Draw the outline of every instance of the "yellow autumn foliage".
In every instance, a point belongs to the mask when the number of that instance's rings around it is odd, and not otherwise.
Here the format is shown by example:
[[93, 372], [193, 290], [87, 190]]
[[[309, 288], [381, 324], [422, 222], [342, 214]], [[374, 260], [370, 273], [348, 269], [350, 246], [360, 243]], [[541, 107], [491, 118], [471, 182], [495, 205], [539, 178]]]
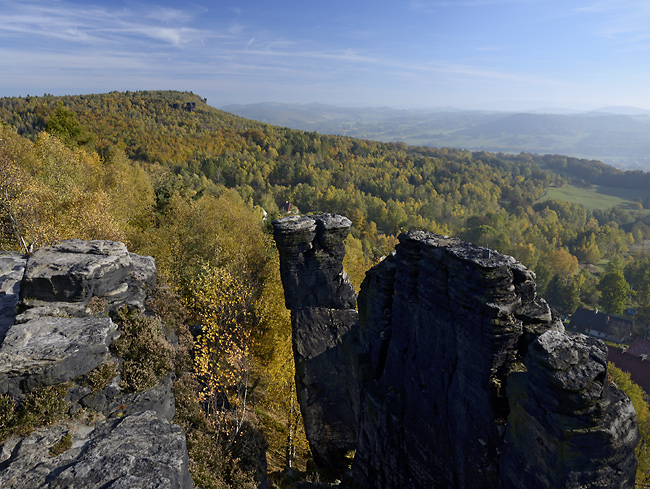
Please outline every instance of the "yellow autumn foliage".
[[252, 301], [252, 289], [248, 284], [236, 278], [226, 269], [212, 266], [204, 263], [194, 278], [190, 282], [183, 300], [193, 318], [201, 326], [201, 333], [198, 337], [195, 346], [194, 366], [195, 374], [203, 387], [198, 399], [205, 407], [218, 433], [223, 433], [232, 438], [239, 432], [247, 415], [246, 408], [250, 367], [250, 345], [252, 316], [250, 309]]
[[290, 313], [285, 305], [284, 292], [280, 277], [279, 253], [275, 252], [269, 257], [259, 297], [254, 304], [256, 323], [254, 334], [255, 343], [253, 349], [256, 373], [260, 376], [262, 383], [266, 387], [262, 405], [277, 418], [285, 429], [284, 433], [276, 433], [270, 425], [266, 435], [270, 446], [268, 456], [269, 465], [280, 468], [298, 465], [298, 460], [306, 460], [308, 451], [308, 443], [305, 435], [295, 387], [295, 369], [292, 345], [292, 337]]
[[608, 372], [614, 382], [630, 399], [636, 411], [637, 416], [637, 420], [640, 436], [640, 440], [636, 449], [636, 455], [638, 462], [636, 480], [636, 484], [643, 487], [650, 484], [650, 407], [647, 393], [637, 384], [632, 381], [630, 373], [617, 368], [613, 363], [608, 362]]
[[[4, 247], [26, 250], [72, 238], [90, 239], [106, 239], [126, 241], [129, 235], [134, 236], [132, 230], [145, 220], [144, 216], [151, 213], [153, 202], [153, 191], [142, 170], [123, 161], [105, 164], [96, 153], [88, 153], [84, 150], [71, 148], [54, 136], [42, 131], [34, 143], [22, 138], [7, 126], [1, 126], [0, 131], [0, 204], [4, 216], [2, 242]], [[131, 191], [124, 191], [128, 186]]]

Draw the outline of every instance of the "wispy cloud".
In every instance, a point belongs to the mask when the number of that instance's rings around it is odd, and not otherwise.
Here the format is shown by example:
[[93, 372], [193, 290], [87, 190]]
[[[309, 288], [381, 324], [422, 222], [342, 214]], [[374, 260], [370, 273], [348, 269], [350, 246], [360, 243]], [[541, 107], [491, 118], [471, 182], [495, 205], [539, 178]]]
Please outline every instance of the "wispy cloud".
[[[269, 64], [269, 59], [287, 58], [298, 72], [316, 68], [321, 74], [325, 69], [322, 63], [328, 63], [327, 69], [337, 69], [336, 64], [343, 64], [349, 71], [365, 67], [382, 67], [388, 70], [418, 73], [424, 69], [434, 72], [497, 79], [505, 79], [526, 76], [465, 66], [440, 63], [436, 65], [428, 60], [415, 60], [409, 63], [398, 57], [387, 56], [371, 48], [324, 46], [307, 39], [289, 39], [278, 33], [268, 30], [251, 28], [243, 21], [244, 13], [240, 7], [223, 10], [231, 12], [230, 17], [209, 28], [197, 28], [203, 10], [199, 7], [180, 8], [176, 9], [146, 6], [132, 7], [114, 10], [99, 6], [72, 4], [60, 1], [18, 1], [0, 0], [3, 12], [0, 18], [0, 38], [29, 42], [37, 51], [50, 53], [51, 59], [57, 58], [62, 67], [76, 64], [75, 59], [105, 59], [107, 67], [119, 60], [134, 60], [133, 64], [141, 63], [147, 52], [149, 61], [178, 57], [177, 63], [198, 67], [202, 64], [220, 66], [221, 61], [238, 58], [240, 63], [249, 65], [252, 69]], [[446, 6], [452, 2], [412, 0], [408, 7], [418, 9]], [[462, 5], [474, 6], [513, 2], [513, 0], [459, 0]], [[492, 51], [498, 48], [488, 46], [477, 49], [484, 51]], [[62, 43], [55, 46], [53, 41]], [[163, 65], [160, 70], [168, 69]]]
[[40, 52], [28, 51], [16, 49], [0, 49], [0, 57], [7, 63], [11, 63], [12, 67], [29, 69], [38, 66], [41, 74], [44, 69], [46, 72], [72, 70], [100, 71], [102, 72], [120, 70], [150, 70], [155, 69], [150, 56], [126, 56], [122, 53], [105, 52], [100, 58], [92, 54], [74, 53], [53, 53], [44, 50]]
[[323, 63], [327, 62], [342, 66], [346, 66], [348, 70], [362, 69], [364, 67], [373, 67], [379, 70], [386, 76], [393, 74], [406, 75], [410, 74], [418, 76], [422, 75], [435, 76], [446, 75], [461, 76], [468, 79], [513, 82], [540, 85], [561, 85], [562, 82], [546, 76], [501, 70], [488, 69], [483, 67], [443, 61], [413, 62], [406, 62], [400, 59], [378, 56], [357, 51], [353, 49], [347, 49], [336, 51], [326, 51], [297, 49], [294, 45], [284, 49], [252, 49], [236, 52], [236, 57], [240, 63], [255, 66], [266, 63], [271, 59], [285, 59], [289, 61], [287, 66], [294, 66], [297, 72], [303, 72], [313, 66], [318, 68], [318, 73], [323, 74]]
[[190, 22], [196, 14], [186, 10], [163, 8], [150, 8], [111, 10], [97, 6], [72, 5], [60, 2], [14, 2], [4, 1], [3, 6], [4, 13], [0, 18], [0, 36], [7, 38], [18, 34], [31, 36], [33, 40], [44, 39], [53, 39], [73, 43], [97, 44], [110, 43], [126, 43], [135, 41], [156, 41], [173, 47], [182, 47], [197, 41], [207, 33], [183, 25]]
[[572, 9], [575, 14], [589, 16], [596, 20], [595, 27], [597, 35], [622, 42], [634, 44], [641, 42], [645, 44], [650, 36], [650, 3], [645, 0], [618, 0], [614, 2], [608, 1], [600, 1]]
[[[388, 91], [382, 85], [387, 79], [403, 93], [415, 98], [419, 89], [428, 90], [432, 83], [480, 86], [482, 82], [500, 85], [557, 86], [561, 83], [549, 76], [475, 60], [494, 55], [473, 56], [478, 51], [499, 51], [499, 43], [473, 48], [469, 57], [455, 58], [448, 54], [450, 61], [435, 58], [430, 49], [420, 49], [417, 42], [411, 43], [417, 48], [406, 50], [396, 49], [393, 41], [373, 42], [379, 36], [375, 30], [354, 29], [355, 36], [313, 36], [307, 31], [282, 30], [266, 19], [257, 19], [244, 7], [220, 8], [217, 13], [193, 6], [174, 8], [141, 5], [115, 9], [60, 0], [0, 0], [0, 58], [10, 70], [0, 70], [0, 87], [14, 86], [35, 93], [42, 91], [54, 92], [58, 83], [60, 92], [82, 92], [122, 89], [152, 89], [152, 84], [164, 88], [193, 89], [197, 86], [235, 86], [240, 93], [248, 86], [255, 93], [267, 93], [268, 87], [299, 87], [305, 94], [318, 86], [320, 90], [340, 91], [347, 98], [355, 86], [363, 97], [369, 90]], [[419, 10], [449, 8], [453, 2], [444, 0], [435, 1], [413, 0], [407, 7]], [[511, 3], [516, 0], [460, 0], [455, 6], [473, 7]], [[314, 94], [313, 100], [318, 100], [319, 92]]]

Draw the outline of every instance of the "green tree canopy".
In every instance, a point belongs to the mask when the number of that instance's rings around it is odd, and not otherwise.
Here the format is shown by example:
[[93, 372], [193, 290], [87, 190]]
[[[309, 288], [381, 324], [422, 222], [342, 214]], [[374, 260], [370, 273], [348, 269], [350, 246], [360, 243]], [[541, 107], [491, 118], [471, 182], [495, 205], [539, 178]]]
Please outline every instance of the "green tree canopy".
[[614, 314], [621, 314], [626, 306], [629, 297], [632, 292], [630, 287], [625, 278], [622, 271], [614, 269], [604, 274], [598, 285], [598, 289], [601, 293], [601, 297], [598, 303], [608, 312]]
[[94, 141], [94, 135], [86, 133], [85, 128], [77, 119], [73, 113], [62, 105], [59, 105], [56, 109], [54, 114], [48, 119], [45, 127], [46, 131], [57, 136], [69, 147], [82, 147], [88, 145]]

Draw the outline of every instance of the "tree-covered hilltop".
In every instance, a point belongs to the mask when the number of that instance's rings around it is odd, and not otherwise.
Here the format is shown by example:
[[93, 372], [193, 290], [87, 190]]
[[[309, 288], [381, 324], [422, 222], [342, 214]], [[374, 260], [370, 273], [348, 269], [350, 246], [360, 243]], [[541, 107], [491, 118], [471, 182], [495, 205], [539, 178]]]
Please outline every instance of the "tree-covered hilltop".
[[[356, 277], [359, 283], [362, 271], [388, 251], [401, 229], [419, 228], [456, 236], [509, 253], [537, 272], [541, 289], [559, 308], [570, 311], [580, 302], [595, 305], [598, 293], [593, 275], [580, 270], [617, 256], [629, 257], [628, 252], [650, 237], [650, 215], [642, 208], [650, 199], [650, 174], [636, 171], [624, 172], [599, 162], [554, 155], [511, 155], [453, 149], [408, 146], [403, 143], [385, 143], [292, 130], [248, 120], [211, 108], [202, 97], [187, 92], [147, 91], [58, 97], [50, 96], [0, 99], [0, 117], [15, 128], [18, 133], [35, 141], [43, 129], [56, 134], [71, 133], [69, 144], [88, 149], [107, 161], [117, 150], [147, 169], [165, 170], [179, 176], [192, 192], [205, 193], [207, 182], [233, 189], [247, 204], [261, 206], [273, 219], [287, 202], [305, 214], [324, 211], [341, 213], [351, 218], [355, 228], [349, 244], [352, 255], [364, 258]], [[601, 184], [634, 190], [637, 201], [629, 209], [591, 210], [579, 204], [556, 200], [539, 200], [550, 186], [563, 186], [569, 183], [585, 186]], [[159, 182], [157, 192], [169, 192], [169, 182]], [[567, 266], [566, 255], [582, 266]], [[77, 128], [69, 116], [80, 122]]]
[[[156, 163], [182, 174], [202, 176], [237, 190], [246, 199], [250, 198], [273, 214], [283, 202], [289, 201], [305, 212], [324, 209], [361, 216], [351, 216], [362, 227], [376, 225], [381, 231], [392, 234], [402, 228], [411, 227], [458, 231], [461, 217], [500, 208], [500, 202], [523, 196], [531, 201], [540, 195], [550, 176], [528, 159], [506, 161], [487, 156], [475, 158], [467, 151], [409, 148], [403, 144], [384, 144], [280, 128], [242, 119], [209, 107], [201, 98], [188, 93], [166, 92], [129, 92], [73, 97], [33, 97], [26, 99], [4, 99], [0, 101], [2, 119], [17, 128], [19, 134], [32, 138], [50, 124], [62, 104], [97, 138], [93, 145], [101, 155], [110, 147], [117, 147], [133, 160]], [[516, 190], [503, 195], [501, 190], [510, 187]]]
[[[176, 386], [179, 417], [188, 435], [194, 480], [203, 487], [219, 487], [220, 482], [243, 488], [254, 468], [256, 440], [253, 427], [262, 427], [270, 444], [270, 467], [277, 468], [307, 456], [295, 402], [289, 320], [279, 279], [277, 254], [269, 234], [269, 221], [288, 212], [335, 212], [348, 216], [355, 226], [346, 241], [346, 269], [357, 288], [368, 268], [391, 250], [401, 229], [418, 228], [455, 236], [511, 254], [536, 272], [540, 294], [566, 314], [581, 305], [619, 308], [620, 303], [607, 300], [633, 288], [639, 326], [650, 317], [650, 257], [644, 254], [646, 239], [650, 238], [650, 213], [640, 205], [604, 210], [592, 209], [575, 202], [542, 199], [550, 186], [587, 185], [603, 183], [637, 188], [649, 174], [616, 170], [599, 163], [559, 156], [510, 155], [442, 148], [417, 147], [301, 132], [243, 119], [210, 107], [200, 96], [179, 92], [113, 92], [109, 94], [57, 97], [0, 98], [0, 202], [2, 247], [26, 251], [67, 238], [122, 240], [136, 253], [152, 255], [170, 286], [161, 305], [175, 304], [166, 315], [201, 327], [202, 339], [183, 346], [193, 354], [178, 361]], [[229, 437], [245, 430], [249, 434], [240, 445]], [[236, 471], [223, 460], [240, 460]], [[225, 391], [231, 411], [223, 413]]]

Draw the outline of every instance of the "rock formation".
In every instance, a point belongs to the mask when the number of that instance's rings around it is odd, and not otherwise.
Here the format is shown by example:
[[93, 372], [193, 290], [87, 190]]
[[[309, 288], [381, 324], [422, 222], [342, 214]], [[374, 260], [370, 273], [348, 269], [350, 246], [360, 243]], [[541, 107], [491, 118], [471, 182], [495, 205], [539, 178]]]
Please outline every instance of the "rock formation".
[[[188, 469], [188, 458], [183, 430], [170, 422], [174, 415], [174, 403], [171, 391], [172, 377], [167, 376], [155, 387], [144, 392], [128, 393], [121, 392], [119, 371], [102, 386], [90, 388], [84, 377], [109, 361], [118, 366], [120, 361], [111, 351], [110, 345], [119, 335], [119, 330], [108, 314], [124, 307], [134, 311], [144, 311], [147, 288], [155, 282], [155, 264], [153, 258], [130, 254], [123, 243], [72, 240], [38, 250], [26, 260], [16, 254], [0, 257], [0, 289], [3, 293], [0, 305], [0, 392], [20, 401], [31, 393], [48, 386], [64, 385], [70, 414], [93, 408], [100, 421], [85, 423], [70, 420], [39, 429], [24, 437], [11, 437], [0, 445], [0, 487], [13, 489], [78, 487], [95, 488], [147, 487], [152, 488], [193, 488]], [[70, 445], [56, 456], [50, 452], [64, 437]]]
[[607, 379], [607, 350], [602, 341], [580, 335], [571, 337], [550, 330], [537, 338], [529, 348], [525, 361], [527, 371], [510, 374], [508, 390], [511, 406], [502, 461], [503, 489], [526, 487], [600, 487], [615, 488], [634, 487], [635, 460], [634, 449], [637, 443], [636, 416], [629, 400], [620, 390], [610, 385]]
[[[451, 238], [417, 231], [403, 234], [394, 253], [368, 272], [359, 296], [359, 320], [354, 322], [353, 305], [342, 269], [342, 242], [350, 222], [339, 216], [323, 215], [285, 218], [274, 223], [288, 308], [292, 310], [297, 385], [304, 390], [300, 405], [307, 424], [307, 434], [314, 453], [330, 454], [316, 459], [317, 464], [330, 463], [343, 448], [356, 448], [352, 472], [353, 485], [364, 488], [533, 488], [633, 487], [635, 470], [634, 448], [638, 439], [635, 413], [628, 398], [606, 380], [606, 350], [601, 342], [567, 334], [544, 300], [537, 297], [533, 274], [513, 258]], [[330, 413], [353, 412], [342, 426], [332, 427]], [[330, 319], [345, 310], [347, 321]], [[339, 363], [344, 357], [347, 370]]]
[[[158, 488], [190, 488], [194, 486], [187, 470], [188, 464], [185, 436], [181, 428], [160, 418], [152, 411], [146, 411], [126, 417], [104, 420], [90, 426], [76, 423], [58, 424], [35, 431], [23, 439], [17, 437], [11, 438], [1, 446], [0, 485], [4, 488], [94, 488], [129, 489], [137, 487]], [[51, 448], [67, 434], [71, 435], [71, 448], [54, 458], [50, 453]]]
[[285, 290], [286, 305], [291, 311], [297, 394], [312, 452], [318, 465], [340, 473], [349, 463], [345, 455], [355, 447], [356, 431], [356, 418], [348, 383], [346, 354], [342, 346], [353, 325], [357, 323], [356, 294], [342, 266], [345, 250], [343, 242], [349, 231], [351, 223], [347, 218], [325, 214], [313, 217], [288, 217], [275, 225], [275, 236], [280, 252], [281, 275]]

